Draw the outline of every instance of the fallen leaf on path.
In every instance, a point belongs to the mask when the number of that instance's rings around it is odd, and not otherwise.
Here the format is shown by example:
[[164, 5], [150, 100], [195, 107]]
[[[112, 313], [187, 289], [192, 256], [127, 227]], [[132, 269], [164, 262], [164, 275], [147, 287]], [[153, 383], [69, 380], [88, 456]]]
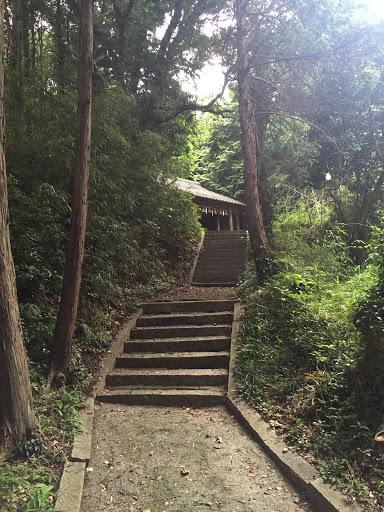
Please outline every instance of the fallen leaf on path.
[[152, 480], [154, 480], [158, 481], [162, 479], [162, 476], [158, 475], [158, 476], [152, 478]]
[[256, 476], [255, 473], [248, 473], [248, 475], [246, 476], [251, 477], [255, 477]]
[[212, 502], [206, 502], [205, 505], [210, 507], [214, 505], [213, 504]]
[[189, 474], [189, 470], [187, 468], [183, 467], [181, 470], [181, 475], [184, 476], [188, 475]]

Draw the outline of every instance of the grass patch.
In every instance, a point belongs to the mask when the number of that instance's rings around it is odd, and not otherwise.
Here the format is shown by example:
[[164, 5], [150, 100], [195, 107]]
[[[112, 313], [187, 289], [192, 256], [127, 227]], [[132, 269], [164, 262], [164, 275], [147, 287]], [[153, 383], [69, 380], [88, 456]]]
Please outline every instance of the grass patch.
[[256, 289], [254, 272], [251, 268], [246, 271], [242, 286], [246, 309], [237, 361], [238, 392], [256, 407], [299, 453], [315, 464], [326, 480], [343, 488], [352, 499], [356, 499], [372, 510], [382, 510], [384, 503], [384, 457], [374, 449], [374, 434], [383, 428], [384, 406], [382, 387], [384, 383], [382, 372], [375, 375], [364, 372], [365, 343], [354, 322], [359, 305], [367, 300], [378, 279], [378, 268], [371, 264], [362, 269], [352, 264], [340, 230], [324, 232], [320, 238], [304, 242], [297, 239], [291, 241], [288, 257], [285, 246], [285, 257], [277, 260], [278, 272], [260, 288]]

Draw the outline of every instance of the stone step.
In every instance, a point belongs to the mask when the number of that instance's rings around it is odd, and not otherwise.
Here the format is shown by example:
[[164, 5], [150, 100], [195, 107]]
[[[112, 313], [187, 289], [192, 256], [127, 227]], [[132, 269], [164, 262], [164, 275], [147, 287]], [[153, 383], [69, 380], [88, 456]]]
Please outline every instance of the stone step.
[[210, 300], [206, 301], [186, 300], [184, 301], [169, 302], [164, 301], [160, 302], [144, 303], [142, 306], [144, 314], [156, 314], [198, 312], [207, 312], [229, 311], [233, 312], [233, 306], [235, 301], [225, 300]]
[[157, 315], [145, 315], [138, 318], [136, 324], [137, 327], [166, 326], [171, 326], [194, 325], [198, 326], [203, 325], [217, 325], [230, 324], [233, 317], [233, 312], [218, 312], [212, 313], [196, 312], [194, 313], [159, 314]]
[[189, 325], [183, 326], [152, 327], [137, 327], [131, 330], [131, 334], [130, 335], [131, 339], [153, 339], [164, 338], [187, 337], [223, 336], [229, 336], [231, 332], [231, 325], [201, 326]]
[[244, 262], [242, 261], [235, 262], [229, 261], [227, 261], [223, 263], [218, 264], [217, 261], [205, 261], [202, 259], [197, 265], [200, 269], [213, 270], [219, 268], [223, 270], [239, 269], [242, 270], [244, 266]]
[[224, 230], [226, 231], [206, 231], [205, 234], [205, 238], [230, 238], [243, 237], [247, 237], [247, 231], [243, 230], [236, 230], [230, 231]]
[[208, 275], [204, 273], [196, 273], [195, 277], [194, 275], [193, 283], [198, 282], [202, 282], [213, 283], [211, 282], [220, 283], [236, 283], [239, 279], [239, 274], [223, 275], [219, 273], [213, 274]]
[[116, 368], [161, 368], [176, 369], [187, 368], [192, 369], [227, 368], [229, 364], [229, 352], [224, 351], [222, 352], [179, 352], [155, 354], [151, 353], [144, 353], [124, 354], [116, 358]]
[[107, 389], [104, 393], [97, 396], [96, 400], [109, 403], [116, 403], [128, 405], [143, 405], [177, 407], [212, 407], [224, 404], [226, 399], [226, 388], [215, 388], [187, 389], [168, 388], [166, 389], [113, 389], [111, 390]]
[[245, 238], [239, 239], [217, 239], [211, 238], [213, 239], [205, 239], [203, 243], [204, 247], [208, 246], [227, 247], [231, 247], [238, 248], [236, 247], [245, 248], [247, 244], [247, 240]]
[[203, 258], [214, 258], [218, 261], [227, 261], [231, 262], [233, 260], [238, 260], [243, 261], [246, 259], [245, 255], [245, 251], [234, 251], [236, 252], [223, 251], [215, 249], [203, 249], [199, 255], [199, 261]]
[[228, 378], [228, 370], [223, 368], [219, 369], [136, 369], [116, 368], [107, 375], [106, 384], [108, 386], [136, 385], [144, 386], [148, 385], [153, 386], [203, 386], [226, 386]]
[[245, 254], [245, 247], [229, 247], [225, 245], [221, 247], [214, 245], [210, 245], [206, 246], [203, 246], [203, 247], [200, 254], [207, 254], [211, 253], [212, 254], [216, 252], [218, 256], [236, 255], [237, 254], [241, 255]]
[[233, 268], [224, 268], [220, 267], [214, 268], [206, 268], [202, 267], [201, 269], [200, 267], [196, 269], [194, 278], [195, 277], [200, 274], [207, 277], [212, 276], [220, 275], [221, 276], [232, 276], [237, 277], [244, 270], [242, 269], [237, 267]]
[[231, 258], [223, 259], [225, 258], [207, 257], [208, 258], [201, 257], [198, 261], [196, 267], [200, 266], [204, 266], [218, 268], [239, 268], [245, 266], [245, 258]]
[[192, 281], [192, 286], [199, 287], [217, 287], [226, 288], [224, 287], [232, 288], [237, 286], [238, 284], [237, 279], [236, 281], [228, 282], [204, 282]]
[[196, 272], [193, 278], [193, 283], [198, 282], [204, 282], [227, 283], [233, 283], [233, 282], [237, 283], [239, 277], [239, 273], [225, 274], [218, 272], [214, 274], [209, 274], [200, 272]]
[[237, 243], [235, 244], [225, 244], [224, 242], [216, 243], [212, 242], [208, 242], [203, 245], [202, 249], [203, 253], [205, 251], [213, 250], [218, 251], [225, 253], [234, 252], [236, 251], [241, 252], [245, 252], [246, 248], [246, 245]]
[[154, 353], [188, 351], [189, 352], [201, 352], [224, 351], [228, 351], [230, 348], [230, 338], [225, 336], [208, 336], [206, 337], [200, 337], [196, 338], [186, 337], [152, 340], [154, 339], [130, 340], [124, 343], [124, 349], [126, 353], [139, 352], [150, 352]]

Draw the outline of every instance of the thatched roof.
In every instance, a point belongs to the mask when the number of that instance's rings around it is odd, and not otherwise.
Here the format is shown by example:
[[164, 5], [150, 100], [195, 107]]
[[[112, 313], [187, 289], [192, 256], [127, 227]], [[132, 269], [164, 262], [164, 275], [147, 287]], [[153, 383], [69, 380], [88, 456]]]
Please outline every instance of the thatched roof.
[[209, 190], [205, 188], [197, 182], [186, 179], [179, 178], [175, 181], [175, 185], [182, 191], [188, 192], [197, 198], [201, 198], [214, 201], [241, 206], [246, 206], [242, 202], [223, 195]]

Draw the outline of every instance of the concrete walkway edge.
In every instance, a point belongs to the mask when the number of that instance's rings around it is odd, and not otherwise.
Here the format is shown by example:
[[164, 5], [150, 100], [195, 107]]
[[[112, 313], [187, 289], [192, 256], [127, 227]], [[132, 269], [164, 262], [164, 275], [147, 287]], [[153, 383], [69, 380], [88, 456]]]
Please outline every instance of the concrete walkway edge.
[[99, 378], [99, 381], [93, 392], [91, 397], [87, 399], [85, 409], [79, 412], [79, 419], [82, 426], [82, 431], [74, 437], [72, 451], [68, 461], [64, 466], [61, 478], [54, 510], [58, 512], [80, 512], [85, 473], [90, 460], [91, 452], [94, 414], [94, 404], [95, 396], [105, 387], [106, 377], [108, 373], [114, 366], [116, 357], [123, 352], [124, 342], [129, 338], [131, 329], [136, 325], [136, 321], [142, 314], [142, 309], [138, 309], [122, 327], [113, 341], [110, 349], [103, 359], [102, 367]]

